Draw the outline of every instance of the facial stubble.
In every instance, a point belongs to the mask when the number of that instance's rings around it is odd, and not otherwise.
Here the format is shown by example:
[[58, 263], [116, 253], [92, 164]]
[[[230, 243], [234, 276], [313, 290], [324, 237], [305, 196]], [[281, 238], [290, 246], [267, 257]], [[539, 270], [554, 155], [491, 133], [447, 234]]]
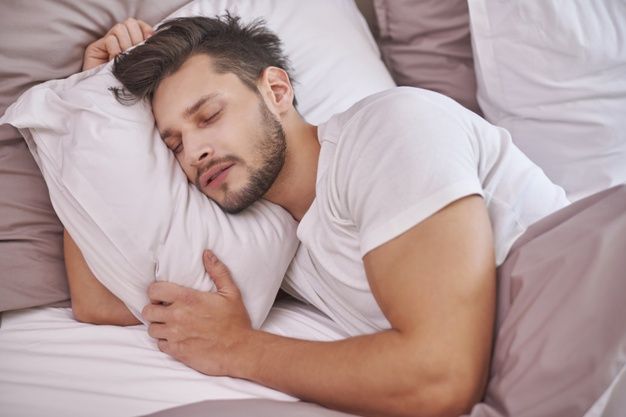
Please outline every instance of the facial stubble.
[[258, 169], [248, 166], [249, 182], [239, 191], [229, 191], [226, 183], [225, 185], [223, 202], [216, 201], [223, 211], [232, 214], [239, 213], [263, 197], [273, 185], [285, 162], [286, 148], [286, 142], [285, 133], [280, 122], [271, 112], [263, 100], [259, 98], [259, 110], [262, 122], [261, 140], [257, 140], [255, 151], [262, 161]]

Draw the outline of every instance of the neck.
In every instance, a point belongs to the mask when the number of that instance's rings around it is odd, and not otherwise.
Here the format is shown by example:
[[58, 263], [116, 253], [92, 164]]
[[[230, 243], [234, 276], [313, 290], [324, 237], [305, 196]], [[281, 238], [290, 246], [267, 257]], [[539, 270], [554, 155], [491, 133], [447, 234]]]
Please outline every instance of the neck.
[[315, 188], [320, 146], [317, 135], [317, 127], [307, 123], [295, 112], [287, 120], [283, 120], [283, 127], [285, 131], [287, 146], [284, 165], [270, 190], [265, 194], [264, 198], [284, 208], [299, 222], [311, 205], [315, 197]]

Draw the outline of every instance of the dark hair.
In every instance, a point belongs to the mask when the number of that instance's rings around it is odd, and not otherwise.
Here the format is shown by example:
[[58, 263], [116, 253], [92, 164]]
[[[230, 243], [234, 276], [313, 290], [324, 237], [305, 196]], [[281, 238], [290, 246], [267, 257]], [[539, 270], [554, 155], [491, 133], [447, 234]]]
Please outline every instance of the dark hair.
[[[281, 42], [279, 37], [266, 28], [264, 20], [258, 19], [246, 25], [241, 24], [239, 17], [226, 12], [223, 16], [175, 18], [164, 22], [144, 44], [117, 56], [114, 61], [113, 74], [122, 84], [124, 88], [112, 87], [110, 89], [120, 103], [130, 104], [143, 99], [152, 100], [155, 91], [162, 79], [177, 71], [187, 59], [194, 55], [202, 53], [210, 55], [214, 60], [214, 70], [219, 73], [234, 73], [245, 85], [257, 92], [256, 83], [263, 70], [269, 66], [278, 67], [286, 71], [292, 81], [289, 62], [281, 48]], [[298, 103], [294, 94], [293, 106]]]

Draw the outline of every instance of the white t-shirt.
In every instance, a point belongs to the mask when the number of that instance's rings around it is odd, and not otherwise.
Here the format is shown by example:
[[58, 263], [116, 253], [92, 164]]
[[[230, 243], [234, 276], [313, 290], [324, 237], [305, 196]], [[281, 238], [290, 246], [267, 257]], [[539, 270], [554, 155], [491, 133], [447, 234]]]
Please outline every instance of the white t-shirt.
[[362, 259], [365, 254], [401, 234], [455, 200], [473, 194], [481, 195], [486, 203], [493, 230], [497, 266], [503, 262], [514, 241], [535, 221], [569, 204], [563, 189], [556, 185], [513, 144], [507, 131], [493, 125], [441, 94], [416, 88], [399, 87], [370, 96], [317, 128], [321, 146], [316, 183], [316, 197], [298, 226], [297, 233], [301, 243], [283, 284], [285, 291], [314, 305], [352, 334], [370, 333], [391, 327], [371, 293]]

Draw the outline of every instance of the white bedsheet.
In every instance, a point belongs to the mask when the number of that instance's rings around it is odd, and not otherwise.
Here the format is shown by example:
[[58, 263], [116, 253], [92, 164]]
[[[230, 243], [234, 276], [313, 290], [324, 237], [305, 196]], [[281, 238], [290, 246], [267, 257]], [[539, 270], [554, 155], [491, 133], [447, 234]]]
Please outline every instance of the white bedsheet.
[[[148, 336], [144, 325], [127, 327], [90, 325], [74, 321], [70, 308], [34, 308], [3, 313], [0, 331], [0, 417], [137, 416], [176, 406], [204, 400], [261, 398], [289, 401], [296, 401], [293, 397], [248, 381], [224, 377], [209, 377], [183, 365], [158, 350], [153, 339]], [[281, 302], [271, 310], [263, 329], [281, 335], [313, 340], [334, 340], [348, 336], [319, 312], [298, 302], [289, 300]], [[603, 414], [608, 402], [616, 403], [625, 394], [626, 384], [617, 384], [618, 380], [626, 378], [626, 365], [613, 383], [584, 417], [615, 417], [614, 413]]]
[[[3, 313], [0, 331], [0, 417], [64, 416], [137, 416], [176, 406], [209, 399], [234, 399], [259, 398], [294, 401], [293, 397], [248, 381], [224, 377], [209, 377], [183, 365], [158, 350], [154, 341], [148, 334], [144, 325], [127, 327], [90, 325], [74, 321], [70, 308], [35, 308]], [[314, 340], [331, 340], [346, 337], [332, 322], [314, 310], [294, 301], [283, 301], [273, 308], [263, 328], [273, 333]]]

